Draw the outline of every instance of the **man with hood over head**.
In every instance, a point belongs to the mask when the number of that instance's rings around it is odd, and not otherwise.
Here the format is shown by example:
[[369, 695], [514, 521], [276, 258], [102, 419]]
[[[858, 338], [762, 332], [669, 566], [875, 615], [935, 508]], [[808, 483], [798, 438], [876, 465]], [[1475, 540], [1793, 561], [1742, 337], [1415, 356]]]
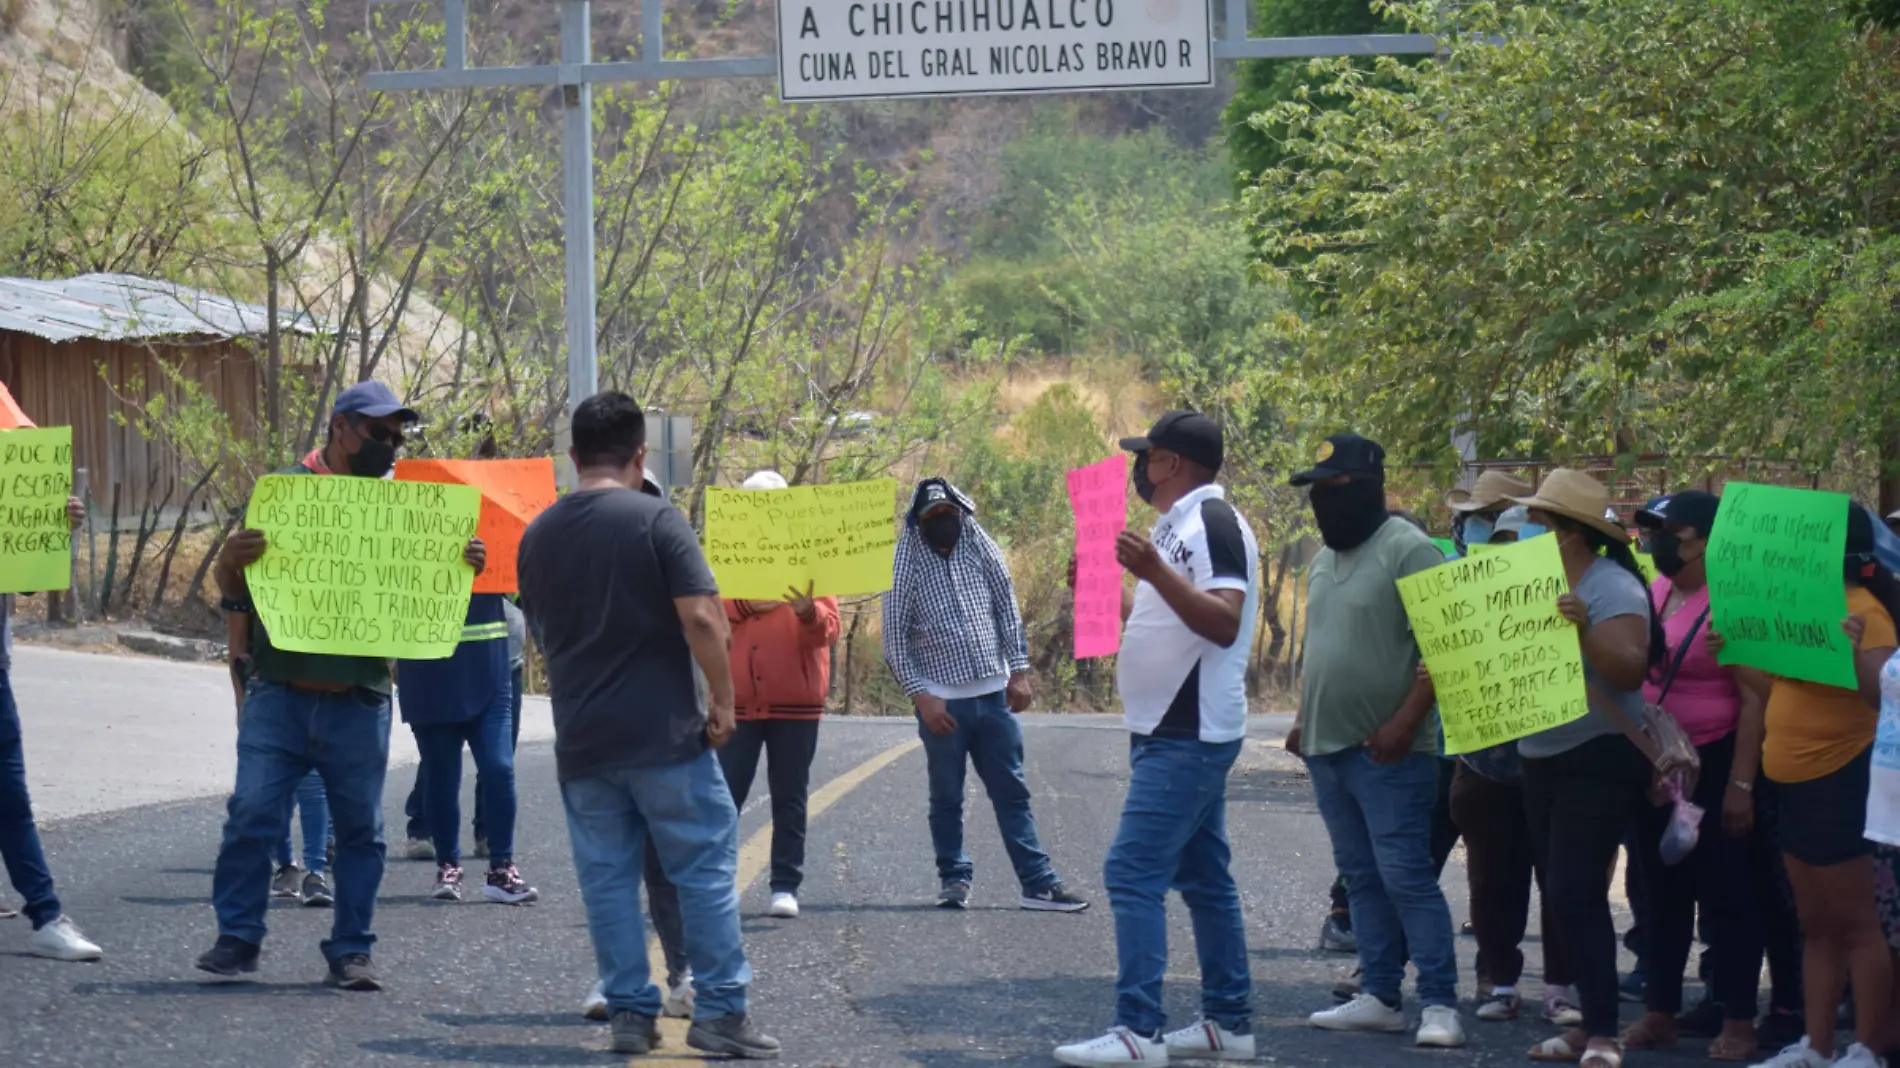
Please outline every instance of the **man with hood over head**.
[[913, 702], [926, 755], [929, 780], [929, 821], [940, 881], [939, 906], [967, 908], [974, 868], [963, 847], [963, 803], [966, 765], [973, 765], [991, 800], [1002, 837], [1021, 886], [1022, 909], [1075, 913], [1089, 904], [1063, 886], [1039, 840], [1024, 774], [1022, 733], [1014, 715], [1031, 704], [1025, 633], [1010, 574], [1000, 549], [977, 522], [972, 501], [941, 477], [918, 483], [896, 548], [893, 587], [884, 595], [883, 642], [885, 657], [896, 679]]

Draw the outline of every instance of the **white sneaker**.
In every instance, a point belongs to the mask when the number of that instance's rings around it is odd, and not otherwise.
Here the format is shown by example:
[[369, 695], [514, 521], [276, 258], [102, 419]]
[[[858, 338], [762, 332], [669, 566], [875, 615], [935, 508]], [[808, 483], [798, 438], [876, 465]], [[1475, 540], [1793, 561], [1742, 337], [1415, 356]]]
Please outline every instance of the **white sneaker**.
[[1811, 1048], [1809, 1039], [1804, 1036], [1798, 1043], [1785, 1048], [1779, 1053], [1753, 1068], [1833, 1068], [1838, 1062], [1825, 1057]]
[[1191, 1026], [1165, 1035], [1163, 1041], [1170, 1056], [1191, 1060], [1253, 1060], [1256, 1052], [1255, 1041], [1253, 1034], [1237, 1034], [1210, 1020], [1204, 1019]]
[[1401, 1011], [1390, 1007], [1374, 995], [1362, 993], [1352, 1000], [1336, 1008], [1312, 1014], [1309, 1018], [1310, 1025], [1323, 1030], [1349, 1032], [1399, 1033], [1408, 1029], [1407, 1019]]
[[26, 946], [31, 954], [60, 961], [96, 961], [103, 957], [102, 948], [86, 939], [70, 918], [62, 915], [30, 935]]
[[772, 894], [768, 915], [775, 918], [797, 918], [799, 914], [799, 905], [795, 895], [787, 892], [777, 892]]
[[670, 988], [664, 1001], [661, 1014], [668, 1018], [693, 1019], [696, 997], [690, 972], [675, 985]]
[[1169, 1064], [1169, 1045], [1146, 1038], [1125, 1027], [1117, 1026], [1098, 1038], [1055, 1048], [1053, 1055], [1058, 1064], [1088, 1068], [1099, 1066], [1165, 1066]]
[[590, 993], [583, 1002], [582, 1010], [584, 1018], [597, 1021], [605, 1021], [609, 1019], [608, 1003], [604, 994], [604, 982], [597, 982]]
[[1457, 1048], [1465, 1044], [1466, 1038], [1459, 1013], [1456, 1009], [1448, 1006], [1428, 1006], [1423, 1010], [1421, 1024], [1417, 1032], [1415, 1044], [1422, 1047]]
[[1835, 1068], [1886, 1068], [1887, 1062], [1863, 1044], [1855, 1043], [1848, 1048], [1846, 1052], [1834, 1062]]

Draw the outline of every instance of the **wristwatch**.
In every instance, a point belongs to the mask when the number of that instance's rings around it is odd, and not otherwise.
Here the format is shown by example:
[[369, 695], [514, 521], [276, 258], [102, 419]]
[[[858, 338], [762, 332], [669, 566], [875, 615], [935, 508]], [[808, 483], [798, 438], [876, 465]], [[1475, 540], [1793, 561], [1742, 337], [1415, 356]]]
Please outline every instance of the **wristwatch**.
[[1744, 781], [1738, 778], [1731, 778], [1731, 785], [1748, 793], [1752, 793], [1755, 784], [1751, 781]]
[[254, 607], [249, 599], [240, 600], [228, 597], [221, 597], [219, 603], [219, 609], [224, 612], [236, 614], [254, 614]]

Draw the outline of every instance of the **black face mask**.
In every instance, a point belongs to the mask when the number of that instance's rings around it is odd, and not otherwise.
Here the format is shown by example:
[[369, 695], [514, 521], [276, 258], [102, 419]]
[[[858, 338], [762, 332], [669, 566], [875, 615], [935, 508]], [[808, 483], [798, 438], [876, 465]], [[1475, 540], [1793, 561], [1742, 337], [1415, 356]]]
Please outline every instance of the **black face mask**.
[[1157, 487], [1150, 479], [1148, 473], [1149, 453], [1143, 452], [1137, 455], [1133, 463], [1132, 472], [1133, 487], [1138, 497], [1145, 503], [1152, 503]]
[[350, 473], [360, 477], [381, 478], [390, 471], [395, 460], [395, 449], [393, 445], [365, 437], [357, 451], [349, 456]]
[[1672, 579], [1687, 567], [1688, 563], [1680, 554], [1682, 541], [1676, 534], [1662, 530], [1655, 530], [1648, 534], [1648, 549], [1657, 571], [1661, 574]]
[[1372, 537], [1388, 518], [1383, 482], [1369, 480], [1357, 480], [1341, 485], [1312, 487], [1310, 501], [1324, 544], [1336, 551], [1346, 551], [1356, 548]]
[[954, 549], [962, 532], [961, 515], [955, 511], [948, 511], [924, 517], [918, 524], [924, 538], [938, 551], [947, 555]]

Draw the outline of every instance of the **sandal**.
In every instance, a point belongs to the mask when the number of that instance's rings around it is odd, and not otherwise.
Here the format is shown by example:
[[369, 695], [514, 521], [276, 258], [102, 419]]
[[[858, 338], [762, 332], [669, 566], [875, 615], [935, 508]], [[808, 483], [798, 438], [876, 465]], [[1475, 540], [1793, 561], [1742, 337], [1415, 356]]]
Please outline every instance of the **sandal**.
[[1716, 1037], [1709, 1047], [1708, 1057], [1715, 1061], [1743, 1062], [1752, 1060], [1759, 1049], [1759, 1041], [1754, 1035], [1745, 1036], [1726, 1034], [1721, 1034]]
[[1584, 1054], [1569, 1043], [1566, 1036], [1560, 1035], [1546, 1040], [1531, 1048], [1528, 1055], [1532, 1061], [1546, 1062], [1578, 1063]]
[[1580, 1068], [1622, 1068], [1622, 1048], [1594, 1049], [1586, 1050], [1579, 1063]]
[[1620, 1034], [1619, 1045], [1626, 1050], [1658, 1050], [1675, 1048], [1680, 1040], [1673, 1016], [1647, 1014], [1629, 1026]]

